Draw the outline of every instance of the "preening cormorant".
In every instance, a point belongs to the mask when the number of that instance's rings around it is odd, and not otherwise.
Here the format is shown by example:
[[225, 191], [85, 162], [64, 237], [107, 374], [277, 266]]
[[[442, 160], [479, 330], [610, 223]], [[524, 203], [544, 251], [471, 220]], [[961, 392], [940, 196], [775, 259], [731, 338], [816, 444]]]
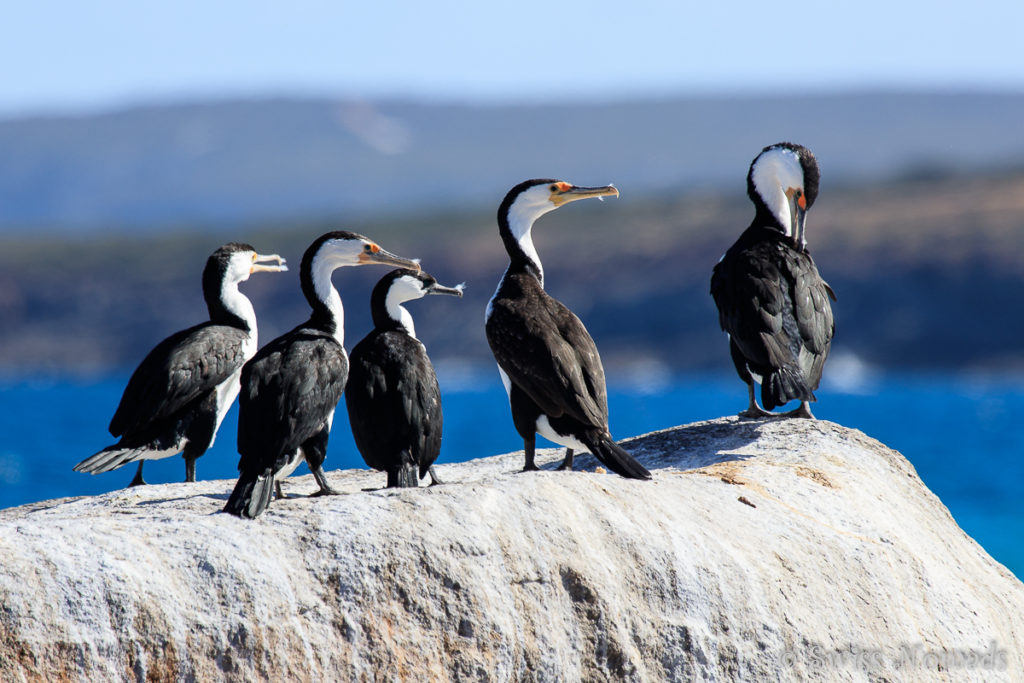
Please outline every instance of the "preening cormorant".
[[236, 515], [254, 519], [266, 509], [275, 490], [281, 495], [280, 481], [305, 460], [320, 487], [316, 495], [337, 493], [329, 485], [322, 469], [335, 410], [344, 390], [348, 375], [348, 360], [344, 347], [344, 313], [341, 299], [331, 280], [333, 271], [338, 267], [375, 264], [392, 265], [418, 270], [418, 263], [389, 253], [367, 238], [351, 232], [335, 231], [321, 236], [305, 251], [300, 268], [301, 289], [312, 308], [311, 317], [305, 322], [266, 345], [243, 367], [239, 403], [238, 452], [240, 477], [223, 510]]
[[757, 405], [754, 382], [761, 383], [761, 399], [767, 411], [797, 399], [801, 406], [784, 415], [813, 418], [809, 405], [815, 395], [835, 330], [829, 298], [836, 299], [828, 284], [822, 279], [806, 247], [805, 218], [818, 193], [819, 171], [815, 158], [808, 148], [786, 142], [768, 146], [752, 161], [747, 178], [747, 191], [757, 210], [753, 221], [714, 268], [710, 290], [718, 309], [721, 328], [729, 334], [731, 356], [740, 378], [748, 385], [749, 408], [739, 414], [750, 417], [772, 416]]
[[143, 465], [145, 460], [169, 457], [181, 452], [185, 460], [187, 482], [195, 482], [195, 461], [213, 444], [217, 430], [239, 391], [239, 375], [243, 364], [255, 354], [257, 347], [257, 326], [253, 306], [237, 287], [254, 272], [279, 272], [287, 269], [281, 256], [259, 254], [248, 244], [230, 243], [218, 248], [208, 259], [202, 275], [203, 293], [211, 320], [171, 335], [153, 348], [132, 374], [108, 429], [119, 441], [77, 464], [73, 470], [95, 474], [111, 470], [139, 460], [138, 470], [130, 485], [144, 484]]
[[616, 187], [576, 187], [568, 183], [545, 178], [524, 181], [511, 189], [498, 208], [499, 232], [511, 261], [486, 309], [486, 335], [508, 395], [515, 428], [524, 440], [525, 470], [537, 470], [534, 459], [536, 433], [567, 448], [565, 460], [559, 469], [571, 469], [574, 449], [589, 451], [613, 471], [625, 477], [647, 479], [652, 475], [628, 453], [614, 442], [609, 432], [605, 377], [597, 348], [582, 322], [568, 308], [545, 292], [543, 268], [531, 236], [532, 225], [538, 217], [569, 202], [592, 197], [619, 196]]
[[462, 297], [463, 287], [443, 287], [428, 273], [399, 268], [384, 276], [371, 293], [371, 307], [374, 329], [354, 347], [350, 357], [350, 374], [344, 394], [354, 441], [368, 466], [387, 473], [387, 487], [414, 487], [430, 471], [433, 483], [438, 483], [432, 467], [440, 452], [443, 418], [440, 392], [434, 369], [421, 342], [417, 339], [412, 316], [402, 304], [429, 295], [444, 294]]

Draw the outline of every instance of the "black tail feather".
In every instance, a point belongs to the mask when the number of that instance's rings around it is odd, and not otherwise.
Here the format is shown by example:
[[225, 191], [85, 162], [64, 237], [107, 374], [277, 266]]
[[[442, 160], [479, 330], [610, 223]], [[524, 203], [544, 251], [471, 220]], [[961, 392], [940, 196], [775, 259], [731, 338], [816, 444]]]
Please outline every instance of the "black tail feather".
[[139, 459], [146, 451], [146, 447], [123, 447], [115, 444], [104, 449], [80, 462], [73, 467], [73, 471], [95, 474], [107, 472]]
[[626, 451], [609, 438], [601, 438], [588, 446], [593, 455], [612, 471], [626, 478], [641, 479], [651, 479], [651, 473]]
[[272, 472], [268, 470], [260, 474], [242, 473], [224, 508], [225, 512], [241, 517], [254, 519], [262, 513], [269, 506], [274, 490], [275, 479]]
[[766, 410], [770, 410], [796, 399], [803, 401], [816, 401], [816, 397], [808, 387], [801, 374], [798, 370], [791, 368], [780, 368], [767, 375], [763, 380], [761, 390], [762, 402]]
[[414, 464], [406, 464], [396, 470], [387, 470], [387, 487], [400, 487], [413, 488], [418, 487], [418, 467]]

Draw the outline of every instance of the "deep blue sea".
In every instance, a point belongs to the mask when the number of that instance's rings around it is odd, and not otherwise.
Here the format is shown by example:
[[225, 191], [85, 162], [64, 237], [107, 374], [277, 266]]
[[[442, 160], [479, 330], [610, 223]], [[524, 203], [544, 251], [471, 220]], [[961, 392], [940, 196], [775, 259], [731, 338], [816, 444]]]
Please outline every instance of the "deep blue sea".
[[[946, 375], [877, 374], [837, 385], [823, 386], [813, 409], [818, 417], [859, 429], [905, 454], [927, 485], [941, 498], [962, 528], [1019, 577], [1024, 577], [1024, 424], [1024, 391], [1020, 378], [988, 379]], [[105, 430], [127, 380], [127, 373], [93, 380], [0, 380], [0, 508], [46, 499], [102, 493], [125, 486], [134, 474], [134, 464], [96, 477], [71, 471], [74, 464], [113, 441]], [[620, 439], [662, 428], [739, 412], [746, 404], [746, 388], [731, 374], [714, 375], [651, 376], [642, 381], [608, 377], [612, 435]], [[479, 374], [447, 373], [440, 369], [445, 416], [443, 449], [438, 464], [518, 450], [523, 446], [511, 425], [506, 398], [496, 372]], [[199, 479], [236, 478], [235, 432], [237, 427], [237, 405], [227, 417], [213, 448], [197, 462]], [[334, 425], [326, 470], [366, 467], [355, 450], [342, 405]], [[150, 484], [182, 480], [185, 472], [181, 458], [147, 462], [146, 475]]]

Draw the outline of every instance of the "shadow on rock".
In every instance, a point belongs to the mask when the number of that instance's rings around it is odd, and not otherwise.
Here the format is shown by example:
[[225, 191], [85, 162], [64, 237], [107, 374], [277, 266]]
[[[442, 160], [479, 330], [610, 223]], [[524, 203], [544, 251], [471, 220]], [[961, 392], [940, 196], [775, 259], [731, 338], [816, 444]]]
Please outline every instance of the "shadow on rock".
[[625, 440], [619, 443], [648, 469], [671, 468], [690, 470], [730, 461], [745, 460], [752, 456], [733, 452], [757, 440], [768, 420], [733, 417], [722, 420], [700, 422], [658, 431]]

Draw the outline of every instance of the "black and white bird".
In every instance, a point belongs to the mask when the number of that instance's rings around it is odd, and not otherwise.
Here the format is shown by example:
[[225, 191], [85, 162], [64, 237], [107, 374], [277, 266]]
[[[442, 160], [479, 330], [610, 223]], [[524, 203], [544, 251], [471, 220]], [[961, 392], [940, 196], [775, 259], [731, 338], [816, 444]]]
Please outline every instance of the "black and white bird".
[[349, 370], [348, 358], [344, 348], [344, 312], [341, 299], [331, 280], [333, 271], [339, 267], [377, 264], [419, 269], [418, 262], [396, 256], [382, 249], [368, 238], [347, 231], [334, 231], [321, 236], [305, 251], [300, 268], [301, 289], [312, 308], [312, 315], [307, 321], [267, 344], [243, 367], [239, 403], [238, 452], [240, 477], [223, 510], [236, 515], [254, 519], [266, 509], [275, 490], [282, 497], [280, 482], [305, 460], [321, 489], [314, 495], [334, 494], [322, 470], [335, 410], [345, 387]]
[[403, 304], [430, 295], [463, 295], [463, 285], [452, 287], [441, 286], [429, 273], [399, 268], [384, 276], [371, 293], [371, 307], [374, 329], [353, 348], [350, 359], [350, 373], [345, 393], [345, 399], [354, 440], [367, 465], [387, 473], [387, 487], [414, 487], [430, 471], [433, 483], [438, 483], [432, 467], [440, 452], [443, 418], [440, 391], [435, 372], [423, 345], [416, 336], [413, 318]]
[[729, 335], [731, 356], [740, 378], [748, 385], [749, 408], [740, 414], [749, 417], [774, 416], [757, 405], [754, 383], [761, 384], [761, 401], [767, 411], [797, 399], [801, 405], [784, 416], [813, 418], [809, 405], [815, 396], [834, 333], [834, 322], [829, 298], [836, 299], [833, 291], [821, 277], [806, 247], [805, 218], [818, 193], [819, 171], [815, 158], [808, 148], [785, 142], [766, 147], [752, 162], [747, 177], [747, 191], [757, 210], [753, 221], [713, 269], [710, 289], [718, 309], [721, 328]]
[[257, 323], [252, 303], [237, 288], [254, 272], [280, 272], [288, 269], [279, 255], [260, 255], [249, 244], [229, 243], [219, 248], [208, 258], [202, 277], [203, 294], [209, 311], [210, 320], [172, 335], [153, 348], [132, 374], [108, 429], [119, 441], [77, 464], [73, 470], [95, 474], [111, 470], [139, 460], [138, 470], [130, 485], [146, 484], [143, 478], [143, 461], [169, 457], [181, 452], [185, 460], [187, 482], [195, 482], [195, 462], [213, 443], [218, 429], [239, 391], [239, 378], [242, 366], [257, 350]]
[[523, 181], [510, 190], [498, 208], [498, 229], [511, 261], [486, 309], [485, 332], [509, 398], [514, 425], [524, 441], [525, 459], [524, 471], [537, 469], [534, 462], [536, 433], [568, 449], [560, 469], [571, 469], [574, 451], [589, 451], [612, 471], [629, 478], [648, 479], [652, 475], [613, 440], [609, 432], [605, 376], [596, 345], [578, 317], [544, 290], [544, 271], [531, 234], [535, 219], [569, 202], [594, 197], [619, 196], [615, 186], [579, 187], [549, 178]]

